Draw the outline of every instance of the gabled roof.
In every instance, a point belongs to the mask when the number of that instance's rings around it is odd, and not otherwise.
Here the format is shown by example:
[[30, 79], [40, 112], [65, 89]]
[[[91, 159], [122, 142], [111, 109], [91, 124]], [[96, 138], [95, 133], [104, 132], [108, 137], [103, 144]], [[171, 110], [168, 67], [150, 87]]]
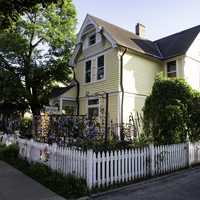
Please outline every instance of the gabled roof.
[[164, 58], [166, 59], [180, 55], [181, 55], [185, 54], [199, 33], [200, 31], [200, 25], [189, 29], [182, 31], [166, 37], [160, 39], [154, 42], [156, 44], [157, 44]]
[[64, 87], [62, 87], [54, 88], [51, 93], [50, 98], [55, 98], [60, 96], [71, 89], [71, 88], [75, 87], [75, 84], [73, 83], [68, 86]]
[[150, 55], [157, 58], [161, 58], [162, 56], [159, 51], [159, 50], [156, 45], [152, 41], [145, 39], [142, 38], [138, 36], [132, 32], [126, 30], [118, 26], [112, 24], [96, 17], [89, 15], [96, 24], [106, 30], [116, 42], [117, 44], [128, 48], [144, 54]]
[[165, 37], [155, 41], [151, 41], [140, 37], [133, 33], [122, 28], [105, 21], [96, 17], [89, 15], [95, 22], [97, 25], [103, 27], [106, 31], [110, 33], [111, 37], [118, 43], [116, 44], [123, 46], [141, 53], [145, 54], [164, 60], [172, 57], [176, 57], [176, 56], [185, 54], [197, 36], [200, 31], [200, 25], [174, 34], [167, 37]]
[[[113, 24], [112, 24], [94, 16], [88, 15], [87, 16], [84, 22], [78, 35], [80, 40], [81, 36], [81, 34], [84, 29], [85, 24], [91, 23], [100, 30], [101, 30], [105, 37], [112, 43], [113, 47], [116, 47], [116, 45], [122, 46], [143, 54], [156, 58], [160, 60], [164, 60], [181, 55], [185, 54], [199, 33], [200, 31], [200, 25], [180, 32], [160, 39], [155, 41], [148, 40], [140, 37], [132, 32], [131, 32]], [[81, 49], [81, 40], [79, 41], [72, 57], [69, 64], [72, 66], [74, 66], [76, 58]]]

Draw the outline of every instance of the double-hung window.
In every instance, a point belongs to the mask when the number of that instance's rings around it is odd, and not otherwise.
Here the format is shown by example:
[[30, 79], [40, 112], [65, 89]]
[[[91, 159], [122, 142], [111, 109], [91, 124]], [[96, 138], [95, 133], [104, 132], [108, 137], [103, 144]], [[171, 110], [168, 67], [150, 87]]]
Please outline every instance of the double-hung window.
[[175, 78], [177, 75], [177, 71], [176, 73], [177, 69], [176, 71], [177, 66], [176, 65], [176, 61], [171, 61], [167, 63], [167, 77], [171, 78]]
[[90, 36], [89, 35], [88, 46], [91, 46], [95, 44], [96, 42], [96, 34], [94, 34]]
[[95, 118], [99, 116], [99, 99], [97, 98], [93, 99], [88, 99], [88, 118], [90, 119]]
[[104, 55], [100, 56], [97, 58], [97, 80], [105, 79], [104, 78]]
[[87, 60], [89, 61], [86, 61], [85, 66], [85, 83], [87, 83], [91, 82], [91, 67], [92, 63], [91, 60]]

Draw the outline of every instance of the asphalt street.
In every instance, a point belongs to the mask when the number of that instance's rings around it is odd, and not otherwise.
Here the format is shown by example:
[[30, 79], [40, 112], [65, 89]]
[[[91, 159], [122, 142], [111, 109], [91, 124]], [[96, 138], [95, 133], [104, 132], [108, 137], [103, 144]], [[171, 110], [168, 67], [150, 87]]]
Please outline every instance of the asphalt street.
[[177, 173], [167, 176], [163, 177], [155, 178], [151, 180], [142, 182], [142, 183], [130, 185], [118, 190], [115, 190], [99, 196], [94, 197], [94, 196], [89, 199], [102, 200], [200, 200], [200, 167], [195, 167], [195, 168], [177, 172]]

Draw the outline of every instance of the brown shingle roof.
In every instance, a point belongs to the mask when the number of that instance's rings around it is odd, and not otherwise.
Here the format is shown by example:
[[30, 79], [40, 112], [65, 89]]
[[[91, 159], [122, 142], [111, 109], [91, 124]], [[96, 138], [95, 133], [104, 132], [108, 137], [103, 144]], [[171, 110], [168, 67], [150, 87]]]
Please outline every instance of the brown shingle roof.
[[145, 54], [161, 59], [166, 59], [180, 55], [181, 55], [185, 54], [200, 31], [200, 25], [169, 36], [155, 41], [151, 41], [140, 37], [133, 33], [122, 28], [105, 21], [96, 17], [90, 15], [90, 17], [94, 20], [97, 25], [103, 27], [112, 37], [116, 42], [119, 45], [123, 46], [141, 53]]
[[118, 44], [120, 45], [139, 52], [145, 54], [160, 58], [161, 56], [159, 51], [156, 46], [152, 41], [145, 39], [142, 38], [133, 33], [122, 28], [105, 21], [96, 17], [90, 15], [90, 17], [94, 20], [97, 25], [103, 27], [112, 37], [117, 43]]

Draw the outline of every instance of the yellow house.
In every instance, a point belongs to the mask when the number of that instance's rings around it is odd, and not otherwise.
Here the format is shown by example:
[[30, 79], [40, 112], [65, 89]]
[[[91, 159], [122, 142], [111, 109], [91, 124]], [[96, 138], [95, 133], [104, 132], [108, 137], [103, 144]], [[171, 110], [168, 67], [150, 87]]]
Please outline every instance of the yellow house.
[[200, 26], [195, 27], [169, 36], [155, 41], [151, 41], [145, 38], [145, 27], [141, 24], [137, 24], [135, 33], [131, 32], [91, 15], [87, 15], [79, 32], [78, 37], [78, 41], [69, 65], [74, 69], [74, 76], [73, 87], [67, 88], [49, 101], [51, 105], [59, 104], [61, 112], [64, 106], [73, 108], [77, 115], [86, 115], [89, 117], [98, 117], [101, 122], [110, 121], [117, 123], [127, 122], [131, 113], [134, 115], [142, 112], [146, 96], [150, 94], [155, 77], [159, 72], [163, 72], [167, 77], [179, 77], [184, 78], [196, 89], [200, 89]]

